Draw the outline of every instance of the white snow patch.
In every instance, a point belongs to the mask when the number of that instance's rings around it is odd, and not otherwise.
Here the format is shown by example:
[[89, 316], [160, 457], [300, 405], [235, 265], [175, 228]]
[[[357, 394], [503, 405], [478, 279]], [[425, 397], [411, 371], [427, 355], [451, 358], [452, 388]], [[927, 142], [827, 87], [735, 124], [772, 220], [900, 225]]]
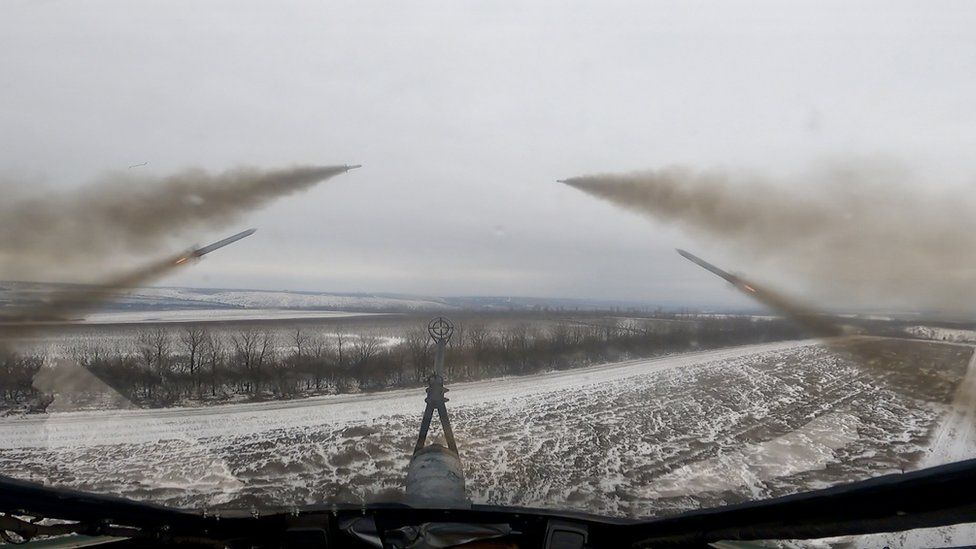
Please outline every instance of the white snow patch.
[[657, 495], [667, 497], [708, 492], [717, 492], [735, 489], [741, 486], [753, 486], [761, 482], [813, 470], [822, 469], [835, 458], [835, 451], [857, 439], [860, 420], [850, 413], [835, 412], [818, 417], [794, 431], [768, 441], [748, 446], [739, 451], [721, 455], [681, 467], [657, 479], [650, 489]]

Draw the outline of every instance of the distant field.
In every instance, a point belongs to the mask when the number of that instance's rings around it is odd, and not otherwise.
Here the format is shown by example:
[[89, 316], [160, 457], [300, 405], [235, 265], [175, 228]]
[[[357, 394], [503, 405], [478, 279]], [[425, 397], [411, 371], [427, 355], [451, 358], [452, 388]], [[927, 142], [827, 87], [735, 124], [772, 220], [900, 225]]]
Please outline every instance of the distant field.
[[188, 323], [201, 322], [257, 321], [344, 318], [388, 313], [376, 313], [285, 309], [192, 309], [188, 310], [128, 311], [93, 313], [88, 315], [82, 320], [74, 323], [103, 325]]
[[[338, 293], [307, 291], [159, 287], [155, 288], [138, 288], [120, 292], [102, 305], [107, 311], [142, 311], [188, 309], [265, 309], [332, 310], [367, 312], [429, 312], [476, 311], [486, 312], [529, 311], [542, 308], [586, 311], [601, 310], [653, 309], [660, 305], [626, 301], [561, 298], [462, 296], [454, 297], [443, 297], [380, 293]], [[4, 307], [40, 303], [53, 292], [84, 287], [77, 285], [0, 281], [0, 313]]]
[[[368, 334], [392, 338], [410, 330], [426, 330], [427, 323], [438, 313], [366, 313], [334, 311], [310, 311], [281, 309], [237, 310], [233, 309], [211, 310], [189, 310], [94, 313], [91, 321], [70, 323], [40, 324], [24, 335], [16, 334], [4, 341], [24, 353], [42, 353], [57, 357], [75, 345], [98, 344], [108, 348], [131, 345], [140, 332], [160, 327], [177, 338], [184, 325], [198, 323], [215, 333], [227, 338], [243, 330], [268, 330], [275, 334], [279, 343], [286, 343], [297, 328], [329, 339], [338, 332], [348, 335]], [[600, 324], [610, 320], [625, 322], [634, 318], [625, 315], [610, 317], [604, 312], [556, 313], [513, 311], [509, 312], [494, 312], [456, 311], [448, 315], [459, 328], [476, 325], [489, 329], [503, 330], [519, 324], [531, 325], [535, 329], [544, 330], [556, 324], [569, 322]], [[673, 323], [694, 323], [691, 319], [638, 319], [642, 322], [659, 322], [663, 328]]]

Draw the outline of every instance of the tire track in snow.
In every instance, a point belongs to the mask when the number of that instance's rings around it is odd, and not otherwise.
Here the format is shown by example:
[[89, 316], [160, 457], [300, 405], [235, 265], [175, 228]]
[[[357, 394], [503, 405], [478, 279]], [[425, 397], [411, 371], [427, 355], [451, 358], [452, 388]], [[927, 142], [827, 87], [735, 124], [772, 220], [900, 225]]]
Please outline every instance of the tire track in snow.
[[976, 457], [976, 351], [974, 351], [967, 368], [965, 376], [958, 386], [949, 409], [946, 413], [933, 437], [929, 451], [919, 464], [919, 469]]

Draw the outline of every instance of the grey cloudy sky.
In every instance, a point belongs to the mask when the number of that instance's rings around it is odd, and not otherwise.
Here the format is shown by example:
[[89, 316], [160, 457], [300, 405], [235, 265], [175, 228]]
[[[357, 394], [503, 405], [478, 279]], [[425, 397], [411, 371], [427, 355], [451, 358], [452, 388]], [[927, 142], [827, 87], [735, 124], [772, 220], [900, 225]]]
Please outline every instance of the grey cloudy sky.
[[562, 177], [680, 165], [794, 173], [826, 159], [882, 156], [931, 176], [925, 180], [965, 179], [976, 173], [971, 151], [976, 150], [976, 6], [968, 2], [241, 2], [7, 1], [0, 8], [0, 171], [6, 185], [34, 186], [39, 194], [81, 186], [104, 172], [148, 161], [140, 170], [162, 175], [190, 166], [218, 170], [240, 166], [363, 163], [364, 168], [267, 207], [227, 230], [194, 236], [198, 243], [253, 225], [260, 233], [165, 281], [169, 285], [492, 295], [572, 296], [698, 303], [740, 303], [731, 291], [672, 252], [682, 246], [747, 272], [721, 245], [626, 212], [553, 182]]

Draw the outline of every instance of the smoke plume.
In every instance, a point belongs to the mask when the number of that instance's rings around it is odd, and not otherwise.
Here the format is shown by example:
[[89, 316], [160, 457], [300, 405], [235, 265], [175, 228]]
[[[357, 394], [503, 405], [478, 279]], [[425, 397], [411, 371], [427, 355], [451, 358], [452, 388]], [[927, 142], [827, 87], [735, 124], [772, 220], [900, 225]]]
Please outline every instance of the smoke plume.
[[941, 194], [926, 191], [926, 186], [895, 169], [859, 166], [781, 180], [721, 172], [702, 172], [678, 167], [635, 173], [585, 176], [564, 180], [566, 184], [621, 207], [681, 227], [693, 235], [721, 244], [736, 254], [738, 266], [747, 265], [751, 274], [773, 272], [788, 276], [832, 304], [969, 312], [976, 310], [967, 299], [976, 285], [976, 202], [970, 193], [941, 189]]
[[277, 198], [303, 190], [351, 168], [346, 166], [305, 166], [286, 169], [269, 170], [244, 168], [213, 174], [200, 170], [190, 170], [162, 178], [144, 177], [123, 173], [109, 175], [80, 190], [65, 195], [18, 197], [9, 192], [0, 209], [0, 268], [5, 278], [30, 278], [47, 268], [90, 264], [111, 255], [145, 255], [157, 253], [175, 237], [197, 236], [200, 230], [220, 228], [238, 220], [244, 213], [264, 205]]

